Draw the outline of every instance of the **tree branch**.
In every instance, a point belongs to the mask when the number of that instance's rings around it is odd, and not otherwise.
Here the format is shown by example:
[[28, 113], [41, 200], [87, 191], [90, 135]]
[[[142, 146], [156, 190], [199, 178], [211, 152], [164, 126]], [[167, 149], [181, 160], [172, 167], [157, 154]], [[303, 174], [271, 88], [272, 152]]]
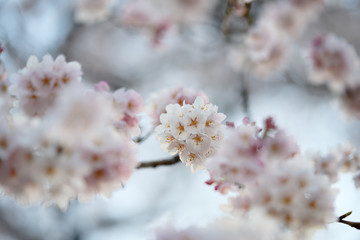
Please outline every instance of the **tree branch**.
[[139, 163], [139, 165], [135, 168], [139, 169], [146, 168], [155, 168], [159, 166], [164, 166], [173, 165], [181, 161], [178, 155], [176, 155], [176, 156], [170, 159], [164, 160], [151, 161], [147, 162], [143, 162]]
[[339, 217], [338, 218], [337, 222], [345, 224], [350, 226], [351, 227], [355, 228], [359, 230], [360, 230], [360, 222], [355, 222], [343, 220], [345, 218], [352, 214], [352, 212], [349, 212]]
[[[234, 10], [237, 6], [237, 1], [235, 0], [228, 0], [227, 2], [227, 6], [226, 8], [224, 17], [222, 23], [221, 29], [224, 35], [228, 38], [230, 37], [230, 24], [231, 20]], [[248, 24], [247, 30], [250, 26], [251, 26], [253, 21], [251, 16], [250, 13], [250, 12], [252, 4], [251, 2], [249, 3], [245, 3], [243, 12], [242, 17], [245, 18]]]
[[153, 131], [152, 129], [151, 131], [150, 131], [143, 136], [140, 136], [132, 140], [136, 143], [140, 143], [145, 141], [146, 140], [152, 135]]

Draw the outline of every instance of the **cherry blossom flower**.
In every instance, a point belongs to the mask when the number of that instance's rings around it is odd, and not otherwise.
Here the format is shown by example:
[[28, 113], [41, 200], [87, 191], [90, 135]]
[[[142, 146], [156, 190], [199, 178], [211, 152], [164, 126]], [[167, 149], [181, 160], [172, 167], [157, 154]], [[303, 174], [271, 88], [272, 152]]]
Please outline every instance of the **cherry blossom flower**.
[[19, 71], [14, 78], [14, 83], [10, 87], [10, 93], [14, 95], [19, 102], [20, 107], [28, 116], [42, 116], [54, 103], [58, 94], [59, 90], [70, 83], [80, 81], [82, 73], [80, 64], [76, 62], [66, 62], [64, 56], [60, 55], [55, 60], [49, 55], [45, 55], [40, 63], [36, 56], [30, 56], [26, 68]]
[[196, 98], [199, 96], [202, 98], [205, 103], [209, 103], [208, 98], [201, 90], [197, 92], [191, 89], [185, 89], [179, 86], [172, 89], [165, 89], [158, 93], [151, 95], [149, 102], [150, 102], [147, 106], [147, 111], [152, 119], [154, 125], [156, 126], [160, 124], [160, 115], [166, 112], [166, 105], [178, 103], [181, 107], [184, 103], [187, 104], [193, 104]]
[[[217, 184], [216, 189], [223, 189], [224, 185], [231, 189], [231, 185], [235, 186], [250, 185], [254, 184], [260, 175], [272, 164], [277, 164], [292, 158], [298, 153], [298, 147], [296, 143], [293, 139], [286, 135], [284, 131], [276, 128], [272, 118], [265, 119], [266, 130], [263, 131], [253, 123], [245, 119], [243, 124], [235, 128], [228, 128], [226, 136], [216, 155], [208, 160], [205, 164], [211, 175], [211, 180]], [[263, 136], [259, 133], [263, 132]]]
[[204, 163], [205, 159], [213, 155], [217, 150], [222, 139], [223, 124], [220, 123], [225, 119], [225, 115], [221, 113], [217, 113], [217, 107], [211, 104], [206, 104], [201, 97], [197, 97], [195, 101], [192, 105], [188, 104], [184, 104], [181, 106], [178, 104], [169, 104], [166, 108], [166, 113], [163, 113], [160, 117], [161, 126], [160, 125], [154, 129], [164, 149], [173, 154], [180, 153], [180, 159], [186, 166], [190, 165], [193, 172], [204, 168]]
[[258, 206], [264, 207], [271, 216], [278, 218], [287, 226], [296, 229], [302, 229], [322, 227], [329, 222], [335, 220], [334, 211], [334, 202], [335, 196], [330, 186], [328, 179], [324, 176], [314, 174], [312, 168], [303, 163], [301, 159], [296, 159], [280, 165], [273, 165], [266, 173], [259, 176], [258, 186], [253, 189], [253, 198], [252, 203]]
[[241, 64], [244, 64], [255, 71], [257, 73], [261, 75], [267, 74], [270, 72], [277, 71], [283, 67], [289, 50], [289, 39], [272, 23], [266, 20], [262, 21], [261, 20], [253, 27], [252, 27], [245, 38], [244, 47], [243, 51], [245, 51], [245, 58], [241, 60]]
[[115, 128], [122, 132], [132, 136], [136, 136], [140, 135], [140, 131], [138, 117], [137, 115], [143, 110], [143, 100], [140, 94], [133, 90], [125, 90], [124, 88], [118, 89], [113, 92], [110, 92], [110, 88], [105, 81], [101, 81], [94, 86], [95, 91], [99, 92], [110, 101], [112, 102], [113, 110], [115, 115], [113, 124]]
[[309, 80], [315, 84], [322, 84], [327, 83], [333, 92], [339, 93], [343, 92], [347, 86], [353, 86], [355, 78], [358, 72], [359, 62], [355, 49], [343, 39], [340, 38], [332, 34], [318, 36], [314, 39], [310, 50], [309, 67], [309, 71], [311, 75]]

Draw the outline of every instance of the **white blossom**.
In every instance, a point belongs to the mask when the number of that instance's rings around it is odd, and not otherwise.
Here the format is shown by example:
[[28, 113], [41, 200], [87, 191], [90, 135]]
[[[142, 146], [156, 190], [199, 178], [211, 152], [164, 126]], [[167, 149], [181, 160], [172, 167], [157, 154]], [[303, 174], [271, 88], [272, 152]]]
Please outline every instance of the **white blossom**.
[[194, 171], [205, 168], [203, 165], [205, 160], [216, 152], [222, 139], [222, 135], [223, 127], [220, 123], [225, 119], [225, 115], [221, 113], [217, 113], [217, 107], [211, 104], [206, 104], [201, 97], [197, 97], [195, 101], [192, 105], [188, 104], [184, 104], [181, 106], [178, 104], [171, 104], [166, 107], [167, 112], [162, 114], [160, 117], [161, 126], [156, 127], [155, 131], [162, 145], [162, 147], [172, 154], [180, 153], [180, 160], [187, 166], [191, 165], [191, 170]]

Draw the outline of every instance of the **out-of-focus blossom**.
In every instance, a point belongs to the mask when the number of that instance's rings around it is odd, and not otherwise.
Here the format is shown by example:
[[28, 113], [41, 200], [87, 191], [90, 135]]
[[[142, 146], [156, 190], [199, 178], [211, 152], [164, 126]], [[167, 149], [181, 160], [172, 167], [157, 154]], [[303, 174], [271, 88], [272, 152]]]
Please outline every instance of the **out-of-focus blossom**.
[[338, 176], [341, 172], [346, 173], [356, 173], [360, 168], [360, 154], [358, 150], [353, 146], [349, 143], [345, 143], [345, 144], [339, 147], [335, 148], [330, 152], [325, 155], [315, 154], [307, 156], [312, 159], [314, 163], [314, 166], [316, 174], [323, 174], [327, 176], [332, 183], [338, 182]]
[[315, 84], [320, 84], [327, 83], [331, 89], [337, 93], [343, 92], [348, 86], [353, 86], [355, 83], [357, 73], [358, 75], [359, 61], [355, 49], [343, 39], [331, 34], [323, 35], [317, 37], [313, 40], [311, 48], [309, 51], [309, 68], [310, 76], [309, 81]]
[[[306, 12], [311, 11], [315, 11], [319, 9], [324, 3], [324, 0], [290, 0], [289, 2], [298, 8], [298, 9]], [[285, 2], [289, 0], [281, 0]]]
[[[210, 171], [212, 180], [217, 184], [221, 186], [225, 184], [226, 186], [246, 184], [254, 180], [258, 175], [262, 173], [264, 167], [259, 150], [261, 147], [261, 141], [258, 136], [258, 130], [256, 126], [248, 125], [242, 125], [233, 129], [229, 129], [226, 137], [217, 154], [206, 162], [206, 168]], [[230, 183], [232, 185], [226, 185]]]
[[0, 119], [0, 190], [6, 194], [13, 197], [20, 202], [28, 204], [36, 203], [55, 204], [63, 208], [67, 206], [70, 200], [76, 199], [85, 200], [91, 199], [97, 194], [104, 194], [108, 196], [116, 189], [121, 187], [128, 180], [137, 164], [135, 146], [126, 129], [115, 129], [114, 124], [128, 115], [134, 116], [141, 108], [142, 102], [134, 91], [119, 91], [118, 97], [113, 97], [106, 83], [97, 84], [96, 91], [84, 86], [81, 82], [71, 81], [67, 86], [56, 91], [57, 96], [52, 103], [51, 108], [44, 112], [43, 118], [27, 118], [18, 111], [15, 104], [11, 118], [24, 117], [24, 121], [15, 121], [9, 123], [7, 118]]
[[122, 24], [146, 30], [151, 35], [153, 46], [158, 46], [162, 41], [163, 38], [172, 30], [176, 30], [176, 26], [186, 24], [190, 24], [204, 21], [215, 5], [216, 1], [212, 0], [176, 0], [172, 1], [162, 0], [136, 0], [128, 2], [120, 13], [120, 20]]
[[339, 157], [335, 154], [329, 154], [324, 156], [318, 155], [313, 155], [312, 158], [314, 162], [315, 173], [318, 174], [323, 174], [329, 177], [329, 180], [333, 183], [337, 181], [338, 180], [339, 166], [340, 161]]
[[115, 109], [119, 112], [123, 114], [123, 116], [117, 116], [117, 120], [114, 123], [115, 127], [121, 131], [133, 136], [140, 136], [140, 131], [139, 124], [137, 115], [143, 110], [143, 100], [141, 96], [136, 91], [132, 90], [118, 89], [112, 94], [113, 98], [113, 102]]
[[20, 107], [28, 116], [42, 116], [54, 103], [58, 95], [58, 93], [64, 86], [74, 82], [80, 81], [82, 73], [80, 64], [77, 62], [66, 62], [65, 57], [62, 55], [58, 56], [55, 60], [49, 55], [45, 55], [40, 63], [37, 57], [33, 56], [30, 57], [25, 68], [19, 71], [14, 78], [14, 83], [10, 87], [10, 93], [14, 95], [19, 102]]
[[295, 229], [302, 229], [323, 227], [329, 222], [335, 220], [334, 211], [334, 201], [335, 197], [331, 187], [330, 183], [326, 177], [321, 175], [316, 175], [311, 167], [307, 166], [305, 159], [295, 159], [283, 164], [272, 165], [264, 174], [260, 175], [256, 186], [253, 190], [253, 195], [252, 204], [265, 208], [268, 214], [280, 220], [285, 225]]
[[170, 104], [179, 104], [181, 107], [184, 103], [187, 104], [193, 104], [195, 100], [198, 96], [202, 98], [205, 103], [209, 102], [207, 95], [201, 91], [195, 91], [191, 89], [185, 89], [179, 86], [172, 89], [165, 89], [158, 93], [151, 95], [149, 102], [150, 102], [147, 107], [147, 111], [152, 120], [154, 125], [156, 126], [160, 124], [160, 115], [166, 112], [166, 106]]
[[117, 130], [130, 136], [139, 136], [140, 132], [138, 116], [137, 115], [142, 111], [144, 106], [143, 99], [140, 94], [133, 90], [125, 90], [124, 88], [118, 89], [113, 92], [110, 92], [110, 88], [106, 81], [102, 81], [94, 85], [94, 89], [110, 100], [112, 103], [114, 114], [115, 115], [113, 125]]
[[186, 166], [190, 165], [193, 172], [204, 168], [204, 160], [215, 154], [222, 139], [224, 126], [220, 123], [225, 119], [225, 115], [221, 113], [217, 113], [217, 107], [209, 103], [205, 103], [201, 97], [197, 97], [193, 104], [184, 104], [181, 106], [178, 104], [171, 104], [166, 107], [166, 113], [162, 114], [160, 118], [161, 125], [156, 127], [155, 131], [162, 145], [162, 147], [172, 154], [180, 153], [180, 159]]
[[114, 7], [115, 1], [113, 0], [75, 0], [75, 20], [78, 22], [82, 23], [91, 24], [97, 22], [106, 20], [110, 15], [113, 5]]
[[263, 21], [259, 21], [259, 23], [249, 30], [249, 32], [245, 38], [243, 53], [244, 55], [241, 63], [253, 70], [260, 75], [264, 75], [281, 69], [286, 66], [285, 61], [288, 53], [290, 49], [288, 38], [271, 23]]
[[[278, 163], [285, 161], [293, 157], [298, 151], [298, 147], [295, 141], [288, 137], [283, 130], [277, 130], [271, 118], [266, 119], [266, 130], [264, 130], [264, 136], [260, 136], [261, 130], [253, 123], [246, 121], [241, 125], [236, 128], [229, 128], [227, 135], [217, 154], [206, 162], [206, 166], [211, 175], [211, 180], [217, 184], [216, 189], [223, 189], [223, 185], [227, 186], [231, 190], [231, 185], [240, 186], [254, 183], [258, 178], [266, 169], [271, 162]], [[271, 131], [276, 131], [271, 137]]]
[[136, 1], [131, 1], [126, 4], [123, 9], [120, 13], [120, 22], [125, 25], [128, 26], [142, 29], [151, 35], [152, 42], [154, 46], [159, 46], [166, 34], [174, 27], [174, 23], [171, 18], [170, 14], [165, 11], [159, 6], [158, 6], [151, 1], [134, 0]]
[[277, 29], [283, 32], [286, 36], [291, 37], [296, 37], [301, 34], [308, 20], [304, 18], [304, 14], [301, 12], [288, 1], [274, 1], [276, 2], [271, 2], [265, 5], [261, 17], [261, 21], [269, 22], [273, 24]]
[[43, 118], [42, 123], [47, 135], [51, 138], [60, 139], [62, 145], [67, 145], [71, 146], [77, 142], [90, 138], [110, 126], [115, 119], [116, 113], [111, 100], [102, 94], [97, 92], [87, 92], [81, 83], [74, 83], [60, 92], [60, 95], [54, 106]]

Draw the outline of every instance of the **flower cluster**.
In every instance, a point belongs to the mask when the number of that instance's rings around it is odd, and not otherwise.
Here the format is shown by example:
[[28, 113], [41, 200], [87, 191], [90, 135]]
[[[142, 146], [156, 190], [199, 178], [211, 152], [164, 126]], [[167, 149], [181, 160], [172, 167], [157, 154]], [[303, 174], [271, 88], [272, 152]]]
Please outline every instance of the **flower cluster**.
[[[66, 207], [70, 200], [75, 199], [86, 200], [93, 197], [98, 193], [109, 195], [123, 184], [130, 176], [137, 164], [135, 143], [131, 139], [131, 133], [138, 131], [138, 121], [136, 115], [142, 108], [142, 98], [135, 91], [120, 89], [111, 94], [108, 84], [104, 82], [95, 85], [95, 90], [78, 81], [81, 74], [79, 63], [66, 63], [64, 57], [60, 56], [53, 61], [50, 56], [45, 56], [43, 62], [39, 63], [32, 57], [28, 62], [28, 67], [20, 71], [14, 84], [9, 86], [20, 102], [28, 93], [43, 97], [41, 105], [33, 105], [31, 109], [38, 117], [34, 118], [23, 105], [13, 104], [13, 111], [7, 112], [0, 120], [0, 191], [26, 204], [42, 202], [48, 204], [54, 203], [61, 207]], [[8, 84], [6, 80], [6, 75], [1, 67], [1, 82], [4, 86], [4, 94], [1, 98], [6, 98]], [[25, 111], [28, 115], [22, 113], [19, 108]]]
[[170, 89], [166, 89], [158, 93], [153, 94], [150, 99], [150, 103], [147, 108], [147, 111], [152, 120], [154, 125], [156, 126], [160, 124], [160, 115], [166, 112], [166, 106], [170, 104], [179, 104], [181, 107], [184, 103], [187, 104], [193, 104], [197, 97], [201, 97], [205, 103], [209, 103], [207, 95], [201, 91], [197, 92], [191, 89], [185, 89], [181, 86]]
[[270, 117], [266, 122], [266, 136], [260, 136], [261, 129], [246, 119], [244, 120], [244, 124], [237, 127], [228, 129], [228, 133], [216, 156], [208, 160], [206, 164], [207, 168], [210, 172], [211, 176], [209, 183], [216, 183], [218, 189], [225, 193], [228, 187], [253, 183], [266, 169], [272, 162], [282, 162], [294, 156], [298, 150], [297, 144], [281, 130], [276, 130], [276, 127], [273, 123]]
[[322, 4], [322, 0], [316, 1], [301, 1], [293, 0], [291, 1], [280, 0], [266, 3], [261, 12], [260, 17], [255, 25], [246, 34], [243, 46], [240, 51], [245, 54], [237, 56], [235, 59], [240, 62], [239, 66], [252, 69], [259, 75], [265, 75], [269, 73], [281, 70], [286, 66], [286, 61], [289, 55], [291, 48], [291, 42], [302, 33], [306, 25], [312, 18], [313, 13], [317, 12]]
[[359, 61], [355, 49], [344, 40], [332, 34], [325, 35], [320, 35], [313, 40], [309, 55], [309, 70], [311, 75], [309, 80], [315, 84], [320, 84], [327, 83], [332, 90], [338, 93], [342, 93], [346, 88], [353, 85], [359, 70]]
[[338, 176], [341, 172], [346, 173], [356, 173], [360, 168], [360, 154], [355, 147], [348, 143], [343, 146], [335, 149], [331, 152], [325, 155], [317, 154], [313, 154], [307, 157], [313, 160], [314, 164], [314, 168], [316, 173], [326, 175], [332, 183], [338, 182]]
[[109, 98], [113, 103], [114, 111], [116, 114], [115, 118], [114, 123], [115, 128], [127, 134], [127, 135], [136, 136], [140, 135], [139, 121], [137, 116], [143, 109], [143, 100], [141, 96], [137, 92], [133, 90], [125, 90], [124, 88], [118, 89], [112, 93], [110, 92], [110, 88], [106, 82], [103, 81], [95, 85], [95, 90], [101, 93]]
[[171, 30], [175, 30], [177, 25], [185, 24], [203, 20], [211, 10], [215, 4], [215, 0], [176, 0], [172, 1], [160, 0], [137, 0], [133, 1], [129, 1], [124, 7], [120, 14], [120, 19], [123, 24], [126, 25], [146, 30], [151, 36], [153, 44], [156, 46], [160, 44], [164, 36]]
[[301, 159], [292, 160], [283, 164], [277, 164], [268, 169], [263, 175], [259, 176], [257, 186], [251, 192], [250, 203], [265, 209], [269, 215], [279, 219], [285, 225], [294, 229], [310, 229], [324, 226], [329, 222], [335, 220], [334, 211], [334, 203], [335, 197], [328, 180], [325, 176], [315, 174], [311, 166], [306, 166], [307, 159]]
[[217, 113], [217, 107], [211, 104], [206, 104], [201, 97], [197, 97], [195, 101], [192, 105], [188, 104], [184, 104], [181, 106], [178, 104], [171, 104], [166, 107], [166, 112], [160, 116], [161, 125], [156, 127], [155, 131], [162, 144], [162, 147], [172, 154], [180, 153], [180, 160], [187, 166], [191, 165], [191, 170], [194, 171], [204, 168], [204, 163], [205, 159], [213, 155], [217, 150], [222, 139], [223, 133], [223, 125], [220, 123], [225, 119], [225, 115], [221, 113]]
[[19, 71], [14, 80], [15, 84], [10, 89], [11, 93], [18, 99], [20, 107], [28, 116], [42, 116], [54, 103], [58, 94], [59, 90], [70, 83], [80, 81], [82, 75], [80, 63], [74, 62], [66, 62], [65, 58], [62, 54], [54, 60], [50, 55], [45, 55], [40, 63], [36, 56], [31, 56], [27, 62], [27, 67]]
[[243, 125], [228, 129], [229, 132], [216, 155], [208, 160], [205, 164], [210, 173], [211, 178], [207, 183], [216, 183], [215, 189], [224, 194], [230, 190], [239, 192], [238, 196], [230, 199], [230, 210], [239, 213], [249, 212], [254, 208], [262, 208], [270, 216], [276, 219], [285, 226], [297, 230], [302, 230], [325, 225], [329, 220], [333, 219], [333, 208], [334, 197], [329, 179], [321, 174], [316, 174], [309, 158], [295, 158], [298, 152], [297, 144], [282, 130], [277, 128], [272, 119], [268, 118], [265, 122], [265, 129], [262, 130], [246, 119]]

